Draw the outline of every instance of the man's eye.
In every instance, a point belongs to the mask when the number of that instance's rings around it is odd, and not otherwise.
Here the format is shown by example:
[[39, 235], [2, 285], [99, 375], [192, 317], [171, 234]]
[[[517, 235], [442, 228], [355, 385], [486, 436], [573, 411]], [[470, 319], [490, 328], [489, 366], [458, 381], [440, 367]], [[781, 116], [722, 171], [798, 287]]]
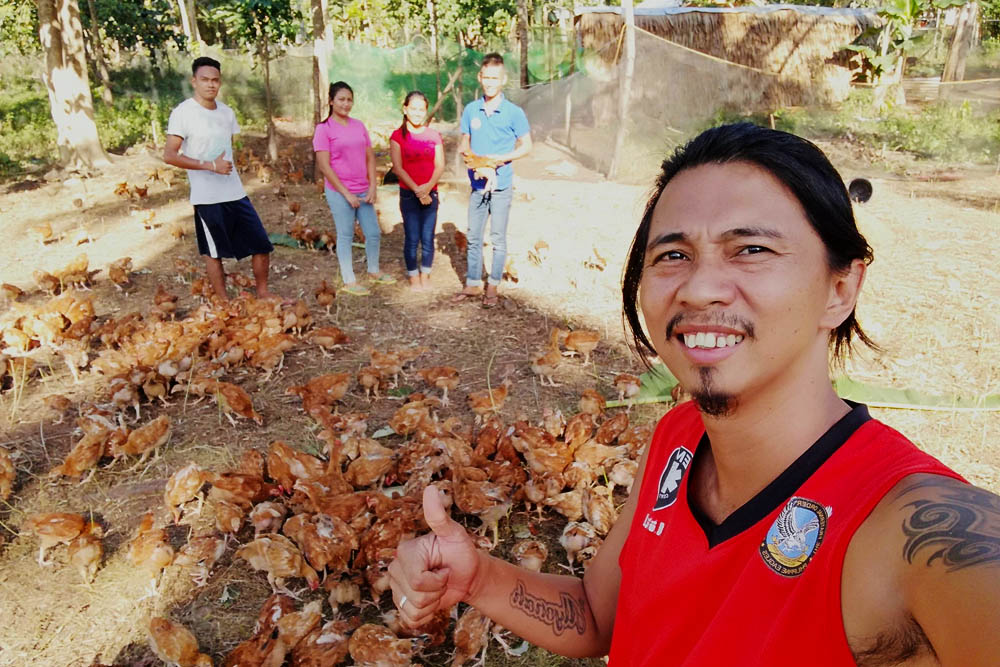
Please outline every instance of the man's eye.
[[768, 248], [758, 245], [749, 245], [742, 248], [739, 254], [747, 255], [751, 255], [756, 254], [767, 252], [772, 252]]
[[675, 250], [670, 250], [655, 256], [649, 264], [656, 264], [662, 261], [681, 261], [687, 258], [683, 252]]

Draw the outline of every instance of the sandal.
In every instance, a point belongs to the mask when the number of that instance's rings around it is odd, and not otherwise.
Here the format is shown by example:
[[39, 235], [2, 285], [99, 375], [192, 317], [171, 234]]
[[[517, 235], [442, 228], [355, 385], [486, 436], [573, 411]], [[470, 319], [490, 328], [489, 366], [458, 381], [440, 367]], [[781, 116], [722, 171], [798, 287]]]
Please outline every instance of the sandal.
[[490, 309], [496, 307], [499, 302], [499, 295], [493, 295], [484, 297], [482, 303], [482, 308], [486, 309]]
[[394, 284], [398, 281], [396, 279], [388, 274], [382, 274], [375, 276], [369, 274], [373, 283], [377, 284], [386, 285]]
[[359, 284], [354, 284], [356, 285], [341, 287], [340, 290], [345, 293], [356, 296], [366, 296], [371, 294], [369, 289]]
[[469, 293], [462, 291], [453, 295], [450, 300], [453, 303], [460, 303], [469, 300], [477, 299], [483, 295], [480, 293]]

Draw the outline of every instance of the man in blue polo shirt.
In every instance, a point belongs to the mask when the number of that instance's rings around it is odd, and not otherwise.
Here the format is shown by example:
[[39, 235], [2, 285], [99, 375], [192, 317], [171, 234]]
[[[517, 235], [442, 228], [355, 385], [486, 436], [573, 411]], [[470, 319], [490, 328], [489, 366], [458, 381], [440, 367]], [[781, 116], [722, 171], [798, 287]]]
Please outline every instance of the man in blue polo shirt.
[[513, 160], [523, 157], [532, 150], [529, 122], [523, 110], [505, 98], [502, 91], [507, 79], [503, 57], [497, 53], [490, 53], [484, 57], [478, 76], [484, 95], [465, 106], [461, 120], [462, 137], [460, 151], [465, 157], [472, 189], [468, 210], [467, 278], [465, 287], [454, 299], [460, 301], [483, 295], [483, 242], [487, 217], [491, 218], [490, 241], [493, 247], [492, 261], [482, 305], [486, 308], [495, 306], [498, 300], [497, 289], [502, 277], [506, 258], [506, 234], [512, 195]]

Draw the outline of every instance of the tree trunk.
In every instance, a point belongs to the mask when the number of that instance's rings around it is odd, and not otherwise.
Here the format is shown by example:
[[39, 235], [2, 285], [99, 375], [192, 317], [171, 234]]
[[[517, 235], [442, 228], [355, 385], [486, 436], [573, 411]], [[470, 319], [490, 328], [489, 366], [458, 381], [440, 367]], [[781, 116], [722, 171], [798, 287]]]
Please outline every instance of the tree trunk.
[[111, 164], [101, 144], [94, 119], [93, 102], [90, 90], [84, 52], [84, 42], [77, 0], [37, 0], [40, 42], [46, 53], [46, 70], [43, 77], [49, 96], [51, 114], [57, 129], [57, 141], [62, 167], [74, 171], [88, 171]]
[[186, 0], [177, 0], [182, 30], [185, 36], [186, 46], [189, 50], [193, 43], [188, 14]]
[[318, 125], [328, 101], [328, 92], [329, 82], [328, 75], [327, 44], [324, 38], [325, 30], [325, 17], [322, 0], [311, 0], [314, 45], [313, 54], [313, 71], [314, 105], [313, 121], [314, 125]]
[[95, 63], [95, 70], [102, 85], [102, 101], [106, 106], [111, 107], [113, 103], [113, 99], [109, 74], [107, 67], [100, 35], [100, 26], [98, 19], [94, 0], [87, 0], [90, 18], [91, 31], [90, 29], [91, 48]]
[[517, 0], [517, 31], [520, 55], [520, 88], [527, 88], [529, 84], [528, 63], [528, 31], [527, 0]]
[[620, 165], [623, 159], [623, 152], [628, 123], [628, 111], [634, 70], [635, 56], [635, 29], [633, 5], [632, 0], [622, 0], [622, 13], [624, 21], [625, 37], [625, 61], [624, 74], [620, 80], [619, 107], [619, 117], [615, 145], [608, 174], [609, 179], [615, 178], [618, 174]]
[[278, 159], [278, 150], [276, 132], [273, 120], [274, 112], [273, 114], [272, 98], [270, 86], [269, 63], [270, 58], [269, 51], [269, 41], [265, 32], [261, 46], [262, 62], [265, 79], [265, 91], [267, 122], [267, 146], [269, 159], [272, 164], [276, 164]]
[[438, 42], [438, 30], [436, 4], [435, 0], [428, 0], [427, 4], [431, 23], [431, 46], [435, 61], [436, 85], [436, 99], [440, 99], [441, 95], [441, 83], [440, 66]]
[[197, 22], [197, 10], [195, 0], [180, 0], [187, 3], [187, 14], [190, 27], [190, 33], [192, 41], [192, 45], [196, 47], [196, 51], [200, 52], [200, 48], [201, 42], [200, 33]]
[[955, 31], [942, 77], [942, 82], [964, 80], [965, 70], [967, 57], [972, 45], [978, 16], [978, 3], [970, 2], [961, 8]]

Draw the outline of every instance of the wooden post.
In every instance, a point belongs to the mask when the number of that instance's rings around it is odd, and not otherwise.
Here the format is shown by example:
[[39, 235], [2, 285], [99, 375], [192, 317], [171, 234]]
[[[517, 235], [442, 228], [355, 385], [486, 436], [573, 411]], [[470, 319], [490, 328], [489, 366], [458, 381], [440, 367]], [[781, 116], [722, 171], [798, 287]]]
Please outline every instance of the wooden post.
[[520, 57], [520, 88], [527, 88], [529, 84], [528, 61], [528, 29], [527, 0], [517, 0], [517, 29]]
[[628, 123], [628, 114], [635, 60], [635, 29], [633, 5], [632, 0], [622, 0], [622, 11], [625, 32], [624, 47], [625, 62], [624, 73], [620, 80], [619, 105], [619, 117], [614, 150], [608, 172], [608, 178], [613, 180], [618, 174], [619, 168], [624, 158], [623, 152]]
[[955, 32], [948, 55], [941, 81], [963, 81], [967, 57], [972, 45], [978, 16], [978, 2], [969, 2], [961, 8], [956, 26]]
[[431, 21], [431, 44], [435, 62], [436, 84], [436, 99], [440, 99], [441, 95], [441, 80], [438, 37], [438, 30], [436, 4], [435, 0], [428, 0], [428, 9]]

